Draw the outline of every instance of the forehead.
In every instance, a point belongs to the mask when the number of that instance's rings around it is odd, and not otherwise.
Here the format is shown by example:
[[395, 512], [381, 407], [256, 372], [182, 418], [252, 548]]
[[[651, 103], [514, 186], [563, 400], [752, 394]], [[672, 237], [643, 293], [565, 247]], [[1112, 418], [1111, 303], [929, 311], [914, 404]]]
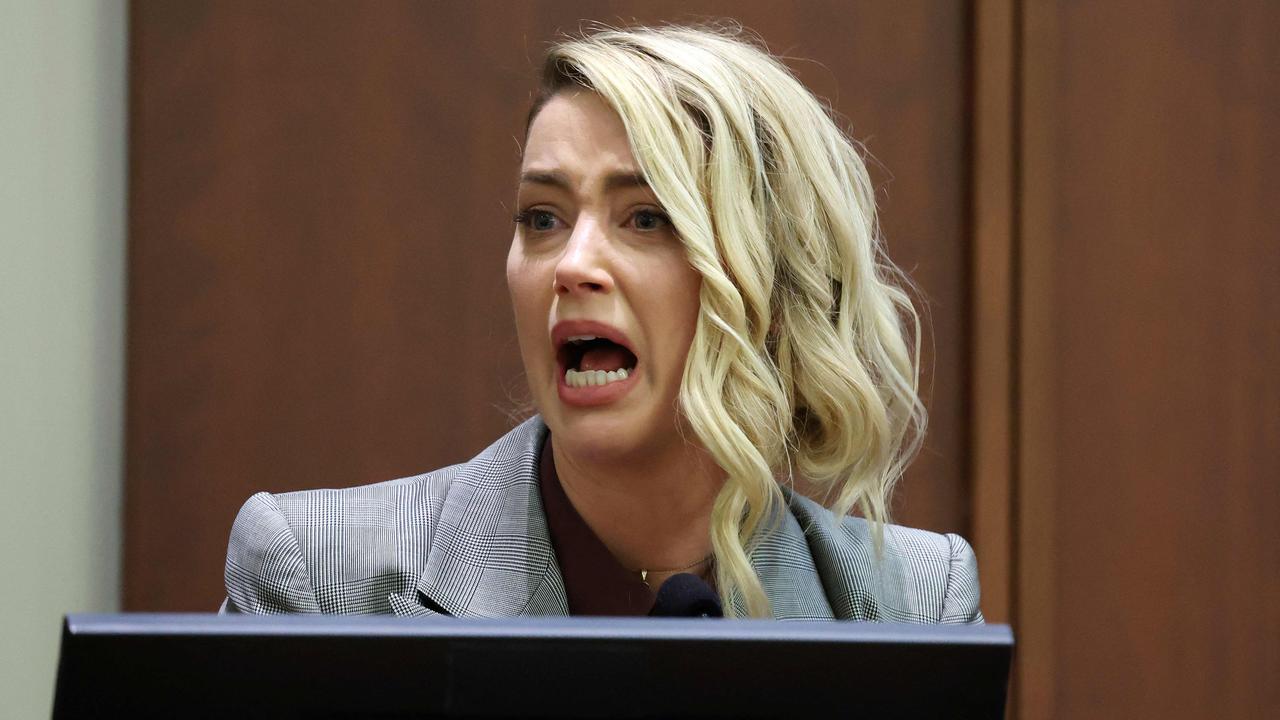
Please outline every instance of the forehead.
[[601, 168], [634, 170], [636, 166], [623, 122], [614, 110], [597, 94], [585, 90], [561, 92], [548, 101], [538, 113], [530, 127], [522, 164], [525, 169], [559, 170], [585, 173]]

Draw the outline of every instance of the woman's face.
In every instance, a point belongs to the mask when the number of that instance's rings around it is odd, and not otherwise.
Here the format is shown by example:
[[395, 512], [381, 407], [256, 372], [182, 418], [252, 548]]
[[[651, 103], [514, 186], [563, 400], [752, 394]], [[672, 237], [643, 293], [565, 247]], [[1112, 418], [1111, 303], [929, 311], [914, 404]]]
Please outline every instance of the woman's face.
[[677, 396], [698, 313], [700, 277], [687, 262], [682, 244], [633, 158], [623, 123], [614, 111], [593, 92], [562, 92], [545, 104], [532, 123], [525, 148], [517, 202], [517, 225], [507, 261], [507, 275], [524, 365], [535, 404], [552, 431], [558, 450], [582, 461], [640, 459], [683, 442], [677, 426]]

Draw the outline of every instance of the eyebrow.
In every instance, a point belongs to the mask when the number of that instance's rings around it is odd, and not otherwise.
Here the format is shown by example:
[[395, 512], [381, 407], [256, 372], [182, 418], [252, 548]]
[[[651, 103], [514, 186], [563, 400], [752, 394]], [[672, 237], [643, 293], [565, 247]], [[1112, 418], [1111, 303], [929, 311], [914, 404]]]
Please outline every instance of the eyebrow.
[[[554, 171], [550, 172], [533, 171], [521, 173], [521, 183], [528, 183], [552, 186], [567, 191], [572, 191], [572, 186], [567, 176], [562, 173]], [[635, 187], [648, 188], [649, 184], [642, 174], [633, 172], [615, 172], [606, 177], [604, 183], [604, 189], [608, 191]]]

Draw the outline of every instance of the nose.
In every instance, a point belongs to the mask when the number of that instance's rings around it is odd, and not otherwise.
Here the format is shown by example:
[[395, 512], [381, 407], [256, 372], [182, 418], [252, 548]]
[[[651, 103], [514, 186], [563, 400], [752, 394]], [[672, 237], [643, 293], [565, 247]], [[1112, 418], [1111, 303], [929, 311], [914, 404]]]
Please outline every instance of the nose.
[[588, 217], [582, 217], [575, 225], [556, 267], [554, 280], [556, 295], [561, 296], [588, 296], [598, 293], [607, 293], [613, 291], [614, 283], [607, 262], [607, 237], [604, 228], [596, 221]]

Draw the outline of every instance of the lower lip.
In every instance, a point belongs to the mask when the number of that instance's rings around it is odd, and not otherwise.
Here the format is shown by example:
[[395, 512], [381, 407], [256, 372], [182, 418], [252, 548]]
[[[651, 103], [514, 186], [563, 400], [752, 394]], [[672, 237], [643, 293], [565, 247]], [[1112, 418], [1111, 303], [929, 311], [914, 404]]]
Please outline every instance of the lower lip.
[[574, 387], [567, 384], [564, 375], [564, 369], [561, 367], [558, 383], [558, 394], [561, 401], [568, 405], [582, 407], [588, 407], [604, 405], [614, 402], [630, 391], [638, 376], [638, 367], [629, 370], [627, 379], [601, 385], [591, 385], [583, 387]]

